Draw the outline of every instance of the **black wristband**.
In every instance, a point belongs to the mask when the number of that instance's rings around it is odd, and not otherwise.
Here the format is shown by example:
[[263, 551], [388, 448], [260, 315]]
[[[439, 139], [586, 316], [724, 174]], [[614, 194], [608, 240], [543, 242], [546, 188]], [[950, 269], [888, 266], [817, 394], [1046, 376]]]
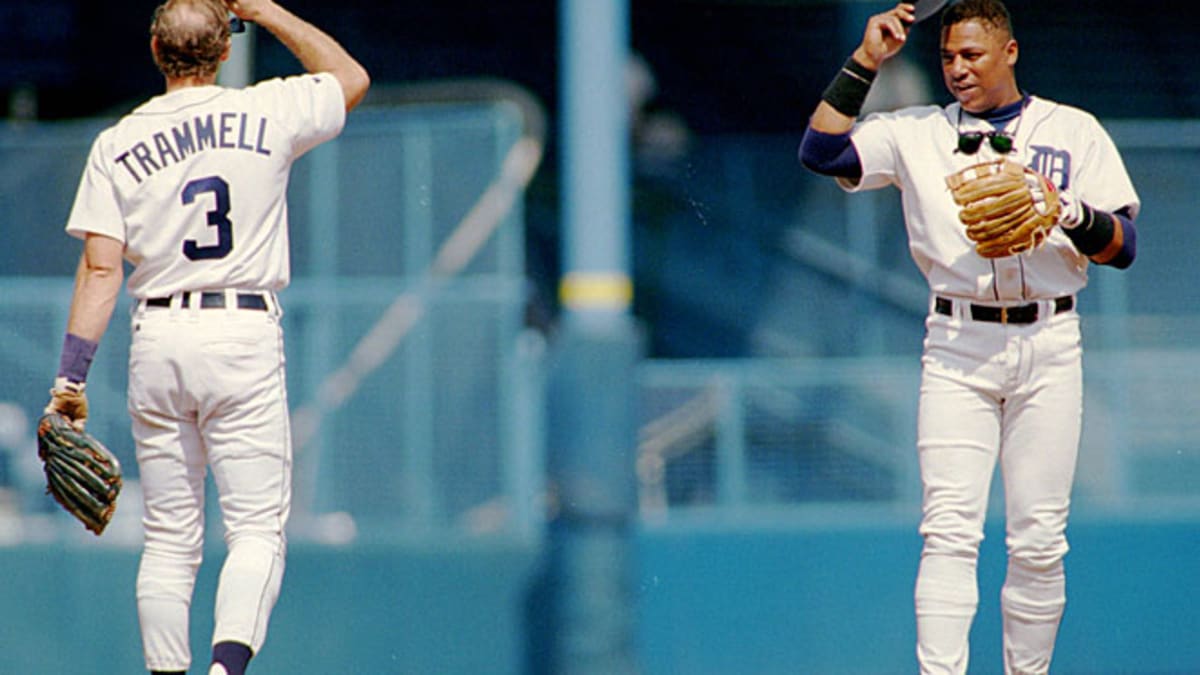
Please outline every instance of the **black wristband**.
[[1087, 256], [1091, 256], [1102, 252], [1112, 241], [1115, 234], [1114, 216], [1108, 213], [1094, 209], [1081, 201], [1080, 206], [1082, 214], [1081, 223], [1073, 228], [1062, 228], [1080, 252]]
[[858, 63], [851, 56], [845, 63], [838, 73], [822, 94], [822, 100], [829, 104], [839, 112], [850, 117], [858, 117], [877, 73]]

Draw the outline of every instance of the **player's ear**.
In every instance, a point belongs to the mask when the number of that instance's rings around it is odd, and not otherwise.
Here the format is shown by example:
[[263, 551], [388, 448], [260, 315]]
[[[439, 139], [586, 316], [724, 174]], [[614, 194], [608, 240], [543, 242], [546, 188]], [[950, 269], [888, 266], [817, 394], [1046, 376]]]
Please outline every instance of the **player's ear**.
[[153, 60], [154, 60], [155, 64], [160, 64], [159, 53], [159, 42], [157, 36], [151, 36], [149, 45]]
[[1019, 47], [1017, 42], [1015, 39], [1011, 39], [1004, 45], [1004, 49], [1007, 64], [1011, 67], [1015, 67], [1019, 56]]

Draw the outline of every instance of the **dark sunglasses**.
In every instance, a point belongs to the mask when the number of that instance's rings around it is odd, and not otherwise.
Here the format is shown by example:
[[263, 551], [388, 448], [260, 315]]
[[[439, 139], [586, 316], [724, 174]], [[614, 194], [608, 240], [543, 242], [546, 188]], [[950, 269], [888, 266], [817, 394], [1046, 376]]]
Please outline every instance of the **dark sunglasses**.
[[994, 151], [1001, 154], [1012, 153], [1014, 141], [1012, 136], [1008, 133], [997, 131], [984, 132], [978, 131], [959, 132], [957, 149], [964, 154], [972, 155], [978, 152], [985, 137]]

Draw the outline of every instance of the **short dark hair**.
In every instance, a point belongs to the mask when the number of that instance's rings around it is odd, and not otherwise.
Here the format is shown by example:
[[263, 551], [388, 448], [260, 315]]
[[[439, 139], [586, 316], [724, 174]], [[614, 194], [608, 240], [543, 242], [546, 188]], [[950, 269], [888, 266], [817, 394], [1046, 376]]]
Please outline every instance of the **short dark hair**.
[[214, 75], [217, 71], [230, 39], [230, 24], [228, 11], [222, 0], [167, 0], [155, 9], [150, 29], [151, 35], [157, 39], [157, 48], [154, 54], [155, 60], [162, 73], [169, 78], [176, 78]]
[[941, 18], [941, 25], [943, 29], [971, 20], [976, 20], [1006, 32], [1010, 37], [1014, 36], [1011, 15], [1002, 0], [958, 0], [947, 7], [943, 12]]

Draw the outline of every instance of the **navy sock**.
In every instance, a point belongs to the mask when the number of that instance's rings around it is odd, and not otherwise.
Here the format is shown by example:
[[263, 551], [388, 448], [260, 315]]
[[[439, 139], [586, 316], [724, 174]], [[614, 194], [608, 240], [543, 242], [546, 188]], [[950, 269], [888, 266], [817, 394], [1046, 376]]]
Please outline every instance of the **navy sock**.
[[244, 675], [248, 663], [252, 656], [251, 648], [243, 644], [234, 642], [222, 642], [215, 645], [213, 649], [212, 664], [222, 664], [229, 675]]

